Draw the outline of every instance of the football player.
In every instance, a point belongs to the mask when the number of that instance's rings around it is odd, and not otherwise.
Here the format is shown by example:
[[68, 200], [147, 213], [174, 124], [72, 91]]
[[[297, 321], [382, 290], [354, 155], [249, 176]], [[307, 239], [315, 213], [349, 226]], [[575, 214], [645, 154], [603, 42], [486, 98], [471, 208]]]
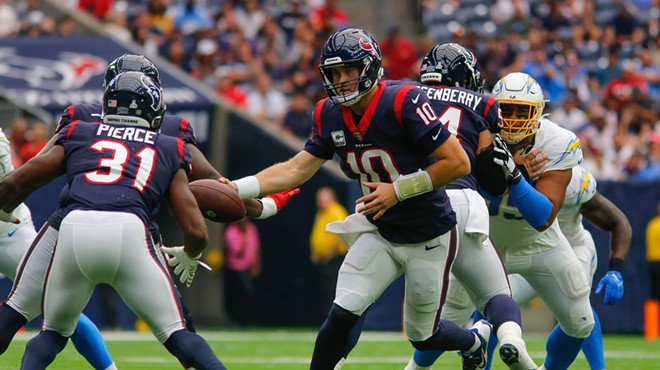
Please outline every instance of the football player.
[[[583, 226], [582, 219], [585, 218], [597, 227], [610, 233], [610, 260], [607, 273], [600, 279], [596, 290], [597, 294], [604, 290], [604, 303], [608, 305], [614, 304], [620, 301], [624, 293], [624, 282], [621, 273], [630, 247], [632, 236], [632, 230], [628, 219], [618, 207], [597, 191], [597, 184], [594, 176], [580, 166], [573, 167], [573, 173], [571, 181], [568, 186], [564, 203], [557, 217], [561, 229], [571, 245], [591, 283], [597, 267], [597, 253], [594, 241], [589, 231]], [[593, 310], [595, 325], [591, 333], [582, 344], [582, 349], [591, 369], [606, 369], [603, 351], [602, 333], [596, 311]], [[521, 305], [528, 302], [537, 295], [531, 286], [518, 274], [508, 276], [515, 300]], [[530, 177], [536, 177], [531, 172]]]
[[[465, 325], [471, 316], [469, 311], [447, 309], [454, 302], [469, 299], [493, 326], [493, 333], [501, 340], [500, 357], [511, 369], [537, 369], [536, 365], [528, 354], [522, 335], [520, 309], [512, 298], [504, 268], [497, 252], [488, 238], [488, 208], [477, 190], [480, 182], [487, 186], [494, 180], [484, 176], [475, 169], [483, 166], [476, 163], [490, 160], [485, 151], [492, 143], [492, 133], [498, 133], [503, 125], [499, 105], [495, 99], [483, 94], [483, 82], [478, 61], [470, 50], [459, 44], [449, 43], [435, 46], [428, 52], [421, 65], [420, 80], [426, 86], [421, 87], [426, 93], [436, 112], [441, 112], [439, 119], [458, 139], [470, 158], [473, 168], [472, 173], [449, 184], [446, 188], [453, 208], [457, 214], [460, 235], [459, 249], [450, 280], [448, 299], [441, 313], [441, 318], [450, 320], [459, 325]], [[405, 370], [429, 369], [438, 354], [416, 351]], [[457, 280], [464, 289], [454, 289]]]
[[[41, 297], [44, 279], [57, 238], [57, 234], [62, 217], [62, 211], [56, 211], [49, 219], [42, 229], [42, 233], [48, 237], [41, 238], [34, 248], [31, 248], [21, 262], [18, 276], [28, 278], [16, 281], [5, 304], [0, 306], [0, 349], [5, 350], [18, 330], [41, 313]], [[193, 129], [187, 120], [179, 116], [165, 114], [161, 122], [160, 132], [166, 135], [182, 139], [191, 154], [191, 160], [194, 170], [188, 174], [190, 181], [204, 178], [217, 179], [221, 177], [196, 146], [196, 137]], [[160, 76], [158, 70], [151, 60], [142, 55], [124, 54], [111, 62], [106, 70], [103, 85], [104, 89], [119, 73], [127, 71], [138, 71], [144, 73], [160, 86]], [[298, 188], [263, 198], [259, 201], [252, 199], [244, 201], [249, 216], [257, 218], [267, 218], [277, 213], [293, 195], [297, 194]], [[79, 104], [70, 106], [64, 111], [58, 122], [56, 133], [62, 132], [74, 121], [97, 122], [101, 118], [102, 104]], [[97, 341], [80, 348], [90, 348], [90, 353], [95, 354], [94, 348], [105, 348], [99, 333], [95, 337]], [[149, 226], [155, 243], [161, 244], [160, 234], [155, 223]], [[193, 320], [184, 304], [183, 308], [187, 327], [194, 332]], [[57, 137], [55, 134], [41, 151], [43, 153], [52, 148]], [[60, 196], [61, 201], [68, 198], [68, 187], [64, 187]], [[101, 365], [107, 362], [109, 355], [99, 357], [105, 360], [99, 361]], [[78, 345], [76, 332], [73, 337], [74, 344]], [[85, 323], [76, 330], [81, 330], [87, 327]], [[157, 214], [160, 207], [156, 207], [152, 210]], [[82, 316], [86, 323], [91, 321]], [[95, 368], [104, 370], [107, 366]], [[88, 332], [95, 333], [90, 328]]]
[[[15, 282], [24, 274], [23, 270], [18, 268], [21, 262], [25, 257], [37, 235], [32, 220], [30, 211], [25, 204], [20, 203], [10, 215], [5, 215], [0, 223], [0, 229], [2, 233], [0, 239], [0, 272]], [[76, 328], [71, 337], [75, 347], [82, 356], [97, 370], [111, 370], [116, 368], [99, 331], [95, 324], [85, 315], [81, 314]], [[16, 332], [34, 317], [28, 318], [7, 305], [0, 305], [0, 323], [0, 354], [5, 352]], [[0, 178], [3, 178], [14, 169], [11, 158], [10, 144], [4, 133], [0, 129]], [[38, 303], [35, 309], [40, 310]], [[41, 291], [38, 292], [40, 298]]]
[[[556, 217], [564, 202], [567, 187], [572, 177], [572, 169], [582, 161], [582, 149], [578, 138], [571, 132], [542, 117], [545, 101], [540, 85], [529, 75], [522, 73], [510, 73], [498, 81], [492, 91], [492, 96], [499, 101], [503, 116], [504, 127], [494, 142], [494, 161], [502, 167], [508, 184], [508, 192], [500, 196], [487, 196], [490, 213], [491, 239], [500, 253], [508, 273], [518, 273], [531, 285], [559, 321], [559, 326], [549, 337], [546, 345], [547, 355], [540, 369], [557, 370], [567, 369], [577, 356], [584, 338], [588, 337], [594, 325], [594, 320], [589, 301], [590, 285], [579, 261], [569, 242], [561, 231]], [[522, 157], [541, 147], [547, 156], [548, 163], [543, 174], [539, 179], [528, 182], [514, 163], [514, 157]]]
[[192, 280], [202, 252], [208, 241], [206, 223], [188, 186], [186, 171], [190, 171], [190, 154], [183, 144], [182, 140], [158, 134], [165, 106], [161, 88], [148, 76], [140, 72], [123, 72], [111, 81], [104, 94], [102, 122], [75, 121], [58, 134], [55, 145], [0, 181], [1, 209], [11, 212], [14, 203], [21, 201], [42, 184], [62, 174], [67, 175], [68, 197], [61, 203], [62, 217], [58, 239], [44, 285], [42, 331], [27, 344], [21, 369], [45, 369], [64, 347], [77, 324], [77, 320], [97, 284], [106, 283], [113, 287], [137, 315], [147, 323], [158, 340], [178, 359], [199, 369], [226, 369], [214, 354], [204, 339], [185, 328], [182, 311], [163, 258], [149, 234], [148, 225], [153, 222], [153, 210], [163, 198], [167, 197], [176, 219], [184, 233], [184, 246], [181, 254], [173, 258], [184, 267], [182, 274], [188, 283]]
[[456, 138], [440, 122], [425, 92], [412, 85], [380, 81], [382, 56], [377, 41], [365, 30], [349, 28], [333, 33], [324, 44], [321, 55], [320, 70], [329, 98], [320, 101], [315, 105], [313, 133], [304, 149], [288, 161], [276, 164], [254, 175], [232, 181], [242, 199], [298, 186], [311, 178], [325, 162], [337, 154], [344, 166], [357, 175], [363, 194], [356, 202], [356, 212], [342, 222], [330, 223], [325, 230], [340, 234], [350, 247], [339, 272], [335, 299], [327, 318], [319, 330], [310, 366], [311, 370], [333, 370], [341, 359], [351, 330], [365, 311], [398, 276], [406, 275], [406, 291], [404, 303], [404, 330], [412, 345], [417, 349], [461, 350], [465, 367], [474, 368], [484, 363], [485, 337], [490, 335], [491, 326], [485, 321], [479, 322], [469, 331], [446, 320], [436, 320], [446, 294], [447, 282], [457, 247], [456, 219], [443, 186], [471, 172], [469, 158]]

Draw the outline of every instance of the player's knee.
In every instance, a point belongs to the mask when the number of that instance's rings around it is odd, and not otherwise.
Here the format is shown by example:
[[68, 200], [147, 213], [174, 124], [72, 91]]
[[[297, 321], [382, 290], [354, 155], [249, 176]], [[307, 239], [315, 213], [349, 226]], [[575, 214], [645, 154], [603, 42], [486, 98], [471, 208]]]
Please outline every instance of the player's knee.
[[593, 314], [589, 313], [591, 314], [583, 316], [573, 319], [570, 326], [562, 327], [562, 328], [567, 335], [576, 338], [585, 338], [589, 336], [595, 324]]
[[358, 293], [344, 290], [338, 290], [336, 299], [333, 307], [336, 305], [345, 310], [351, 313], [359, 316], [368, 308], [369, 304], [366, 296]]
[[343, 308], [336, 304], [333, 304], [328, 315], [328, 321], [334, 325], [351, 328], [355, 325], [358, 320], [360, 316], [349, 311]]

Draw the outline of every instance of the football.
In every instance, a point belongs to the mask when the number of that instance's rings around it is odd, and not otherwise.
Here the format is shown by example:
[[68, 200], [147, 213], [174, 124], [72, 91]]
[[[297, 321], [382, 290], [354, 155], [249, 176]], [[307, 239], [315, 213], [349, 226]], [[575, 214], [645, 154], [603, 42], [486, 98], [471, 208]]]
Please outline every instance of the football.
[[246, 214], [246, 208], [236, 192], [230, 186], [211, 179], [202, 179], [189, 183], [189, 188], [195, 197], [201, 212], [206, 219], [216, 222], [233, 222], [242, 219]]

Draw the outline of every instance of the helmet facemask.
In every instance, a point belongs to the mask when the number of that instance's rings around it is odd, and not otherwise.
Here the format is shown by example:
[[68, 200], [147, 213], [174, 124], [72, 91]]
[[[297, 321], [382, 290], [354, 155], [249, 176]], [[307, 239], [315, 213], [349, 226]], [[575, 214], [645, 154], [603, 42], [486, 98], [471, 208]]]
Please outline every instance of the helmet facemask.
[[541, 118], [545, 103], [544, 101], [536, 102], [531, 102], [520, 100], [498, 100], [500, 104], [500, 108], [502, 112], [503, 124], [500, 134], [503, 140], [509, 144], [516, 144], [520, 142], [525, 138], [535, 134], [538, 130], [540, 117]]
[[[345, 63], [343, 62], [333, 64], [331, 59], [326, 60], [325, 65], [320, 66], [320, 70], [324, 83], [324, 87], [332, 101], [346, 106], [350, 106], [355, 104], [376, 85], [378, 80], [382, 74], [379, 63], [374, 63], [374, 59], [370, 56], [366, 56], [358, 60]], [[347, 68], [352, 67], [357, 69], [359, 74], [356, 78], [347, 81], [339, 82], [334, 82], [333, 69], [342, 68]], [[347, 88], [351, 91], [347, 93], [341, 92]], [[378, 70], [373, 69], [378, 68]]]
[[499, 135], [509, 144], [516, 144], [520, 142], [525, 138], [535, 134], [539, 127], [539, 122], [542, 116], [546, 101], [541, 88], [537, 81], [528, 74], [519, 72], [514, 72], [505, 76], [496, 83], [491, 92], [491, 96], [499, 102], [503, 120], [503, 127]]

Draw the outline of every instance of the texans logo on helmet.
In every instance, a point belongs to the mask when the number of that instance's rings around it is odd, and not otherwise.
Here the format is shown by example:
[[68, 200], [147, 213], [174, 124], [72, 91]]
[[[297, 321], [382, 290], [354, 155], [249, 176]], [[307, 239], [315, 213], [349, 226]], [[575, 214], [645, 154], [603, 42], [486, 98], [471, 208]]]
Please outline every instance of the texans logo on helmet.
[[360, 48], [373, 54], [376, 55], [377, 53], [373, 44], [369, 41], [364, 42], [363, 38], [360, 38], [359, 40], [359, 44]]

